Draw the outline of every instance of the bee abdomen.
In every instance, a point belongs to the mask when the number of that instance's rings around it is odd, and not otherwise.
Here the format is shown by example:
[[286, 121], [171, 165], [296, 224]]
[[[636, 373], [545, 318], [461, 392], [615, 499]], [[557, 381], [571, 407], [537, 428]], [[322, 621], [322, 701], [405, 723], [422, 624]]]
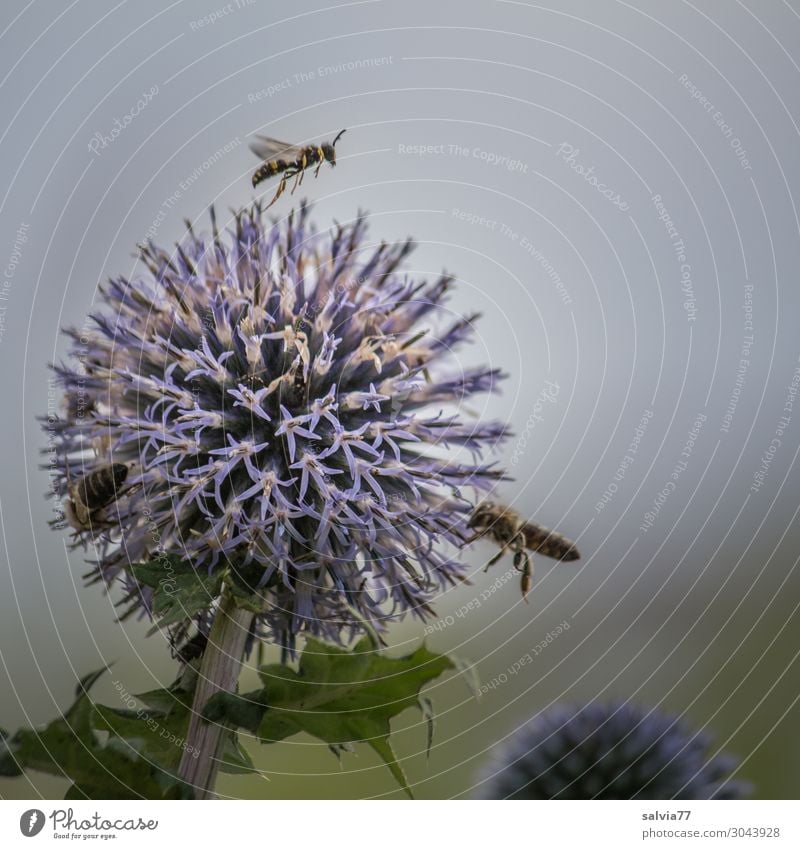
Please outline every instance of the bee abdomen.
[[580, 555], [576, 545], [561, 534], [534, 523], [527, 523], [523, 529], [526, 547], [547, 556], [558, 560], [569, 561], [579, 559]]
[[79, 495], [85, 507], [91, 510], [103, 507], [113, 499], [128, 476], [129, 468], [126, 464], [118, 463], [113, 463], [88, 474], [83, 477], [78, 485]]

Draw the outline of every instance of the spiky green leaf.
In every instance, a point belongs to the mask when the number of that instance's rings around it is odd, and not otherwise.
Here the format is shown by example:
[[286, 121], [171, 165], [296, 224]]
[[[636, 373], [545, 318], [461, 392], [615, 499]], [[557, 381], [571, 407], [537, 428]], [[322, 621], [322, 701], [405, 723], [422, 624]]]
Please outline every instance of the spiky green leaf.
[[216, 570], [211, 574], [196, 570], [191, 564], [176, 557], [167, 555], [155, 560], [130, 565], [126, 568], [140, 586], [147, 587], [151, 592], [151, 607], [156, 624], [155, 630], [191, 620], [195, 615], [210, 608], [220, 593], [224, 577], [223, 570]]
[[191, 791], [164, 765], [144, 755], [146, 735], [140, 732], [129, 740], [112, 733], [104, 742], [98, 730], [109, 730], [101, 721], [102, 714], [88, 696], [89, 689], [105, 670], [99, 670], [79, 682], [77, 699], [62, 716], [40, 729], [22, 729], [4, 740], [0, 756], [0, 774], [7, 776], [19, 775], [22, 771], [28, 769], [70, 779], [73, 783], [66, 798], [121, 799], [191, 798]]
[[[407, 780], [390, 744], [390, 720], [407, 708], [420, 707], [420, 688], [455, 666], [448, 657], [432, 653], [423, 645], [409, 655], [395, 659], [376, 650], [373, 639], [363, 638], [351, 651], [314, 640], [308, 640], [297, 670], [278, 664], [261, 667], [260, 674], [264, 687], [243, 695], [219, 693], [210, 700], [203, 713], [209, 721], [223, 721], [250, 730], [264, 743], [276, 742], [300, 732], [310, 733], [336, 750], [358, 741], [369, 744], [387, 765], [395, 778], [408, 795], [413, 796]], [[432, 711], [426, 699], [424, 713], [430, 734]]]

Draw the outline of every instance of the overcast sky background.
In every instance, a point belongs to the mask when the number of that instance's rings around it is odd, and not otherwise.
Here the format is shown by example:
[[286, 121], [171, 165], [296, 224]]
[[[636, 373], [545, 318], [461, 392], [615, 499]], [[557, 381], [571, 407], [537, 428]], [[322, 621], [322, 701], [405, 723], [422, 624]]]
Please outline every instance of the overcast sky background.
[[[368, 209], [374, 239], [417, 238], [409, 269], [422, 276], [448, 269], [460, 278], [452, 310], [483, 313], [477, 344], [459, 354], [463, 363], [490, 362], [510, 373], [502, 394], [476, 405], [474, 413], [510, 419], [517, 434], [501, 455], [516, 479], [500, 492], [522, 512], [578, 540], [583, 559], [558, 566], [539, 557], [530, 606], [522, 603], [513, 579], [462, 619], [454, 615], [511, 565], [480, 573], [492, 550], [487, 543], [471, 550], [475, 584], [442, 597], [436, 611], [454, 622], [428, 638], [432, 647], [474, 660], [481, 680], [510, 679], [477, 702], [458, 678], [431, 688], [440, 715], [435, 748], [426, 763], [424, 729], [410, 712], [399, 720], [397, 746], [419, 797], [468, 794], [489, 747], [550, 702], [624, 698], [684, 714], [741, 757], [759, 795], [796, 797], [800, 789], [798, 600], [800, 399], [786, 405], [798, 361], [800, 3], [788, 2], [446, 2], [382, 0], [326, 5], [317, 0], [232, 2], [4, 2], [0, 14], [0, 330], [2, 465], [0, 572], [0, 723], [6, 728], [48, 720], [69, 702], [76, 677], [115, 659], [113, 675], [134, 693], [170, 681], [164, 642], [145, 638], [146, 623], [115, 624], [112, 600], [81, 584], [84, 565], [46, 525], [53, 509], [38, 451], [45, 443], [35, 417], [48, 411], [48, 363], [65, 352], [58, 328], [82, 321], [105, 278], [136, 273], [133, 247], [149, 233], [167, 246], [182, 236], [184, 217], [208, 230], [206, 209], [237, 207], [251, 200], [249, 135], [258, 132], [295, 142], [329, 138], [346, 126], [337, 167], [302, 185], [321, 229]], [[221, 790], [232, 795], [348, 797], [395, 793], [391, 778], [366, 750], [338, 765], [324, 746], [299, 737], [255, 754], [270, 783], [227, 779]], [[35, 777], [0, 784], [0, 797], [62, 794], [65, 783]], [[516, 676], [507, 671], [563, 620], [571, 626]], [[408, 621], [391, 632], [398, 648], [417, 644], [423, 627]], [[115, 698], [108, 681], [97, 694]], [[288, 194], [274, 211], [287, 214]]]

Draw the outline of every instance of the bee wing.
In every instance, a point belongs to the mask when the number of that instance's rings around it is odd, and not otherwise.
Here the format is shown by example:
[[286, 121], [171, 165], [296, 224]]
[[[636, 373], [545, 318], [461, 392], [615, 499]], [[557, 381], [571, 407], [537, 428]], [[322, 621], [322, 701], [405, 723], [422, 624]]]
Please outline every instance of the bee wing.
[[262, 160], [267, 161], [279, 158], [289, 161], [295, 160], [299, 157], [302, 150], [299, 146], [280, 141], [276, 139], [260, 135], [257, 135], [253, 141], [251, 141], [249, 146], [252, 152]]

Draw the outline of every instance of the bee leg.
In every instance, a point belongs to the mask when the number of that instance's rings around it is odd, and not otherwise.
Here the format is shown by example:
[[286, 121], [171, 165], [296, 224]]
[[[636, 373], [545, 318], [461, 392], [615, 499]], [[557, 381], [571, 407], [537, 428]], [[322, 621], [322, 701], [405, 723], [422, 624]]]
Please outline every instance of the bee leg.
[[[529, 603], [527, 597], [532, 587], [532, 580], [533, 572], [532, 559], [527, 552], [523, 550], [516, 553], [514, 560], [514, 564], [517, 569], [522, 572], [521, 581], [521, 590], [522, 596], [526, 603]], [[520, 562], [524, 564], [522, 569], [519, 569]]]
[[315, 170], [314, 175], [315, 179], [317, 177], [322, 165], [325, 161], [325, 156], [324, 152], [321, 148], [317, 148], [318, 163]]
[[515, 552], [513, 562], [514, 568], [521, 572], [524, 571], [524, 567], [520, 569], [520, 565], [526, 561], [527, 557], [524, 540], [520, 535], [514, 537], [511, 543], [512, 549]]
[[480, 531], [475, 531], [470, 537], [466, 538], [463, 542], [463, 546], [467, 546], [481, 538], [485, 534]]
[[264, 209], [268, 209], [276, 203], [281, 193], [281, 189], [283, 184], [283, 179], [279, 183], [275, 193], [269, 204]]
[[304, 169], [300, 169], [294, 173], [295, 178], [290, 194], [294, 194], [295, 191], [302, 181], [302, 177], [304, 173]]
[[269, 208], [276, 203], [279, 198], [283, 193], [285, 191], [287, 180], [286, 174], [284, 173], [279, 182], [278, 187], [275, 194], [269, 204], [265, 208], [265, 210]]
[[488, 571], [489, 568], [496, 563], [505, 555], [507, 547], [506, 545], [503, 545], [497, 554], [489, 560], [485, 567], [484, 572]]

